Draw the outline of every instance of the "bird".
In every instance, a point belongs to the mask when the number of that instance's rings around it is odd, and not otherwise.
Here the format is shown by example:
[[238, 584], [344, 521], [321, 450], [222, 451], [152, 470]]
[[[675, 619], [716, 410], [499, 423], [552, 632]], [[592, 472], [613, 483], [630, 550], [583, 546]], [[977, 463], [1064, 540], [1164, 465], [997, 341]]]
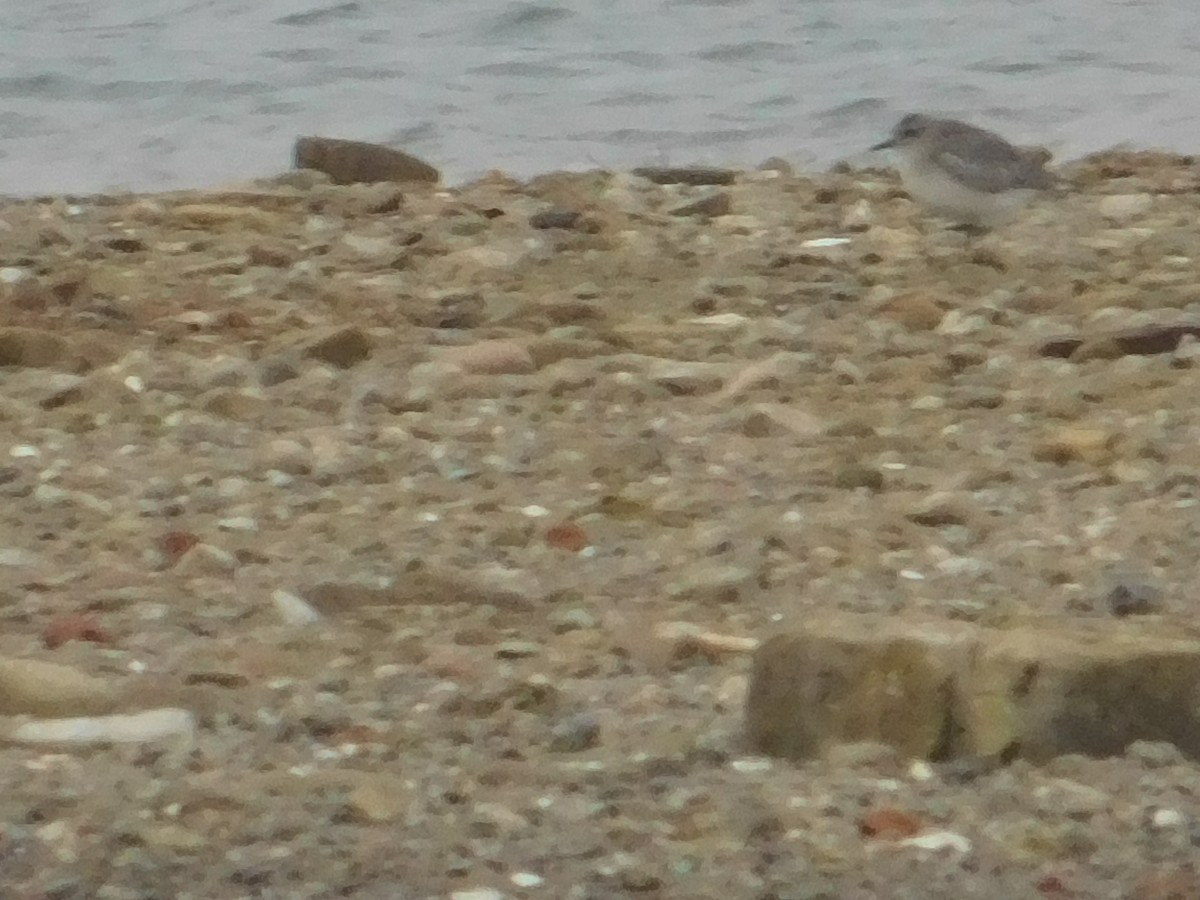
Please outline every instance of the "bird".
[[956, 120], [910, 112], [897, 123], [889, 138], [871, 147], [873, 151], [892, 150], [904, 185], [911, 196], [934, 211], [968, 228], [985, 230], [1009, 222], [1034, 196], [1058, 184], [1058, 178], [1044, 168], [1050, 154], [1042, 148], [1016, 147], [994, 132]]

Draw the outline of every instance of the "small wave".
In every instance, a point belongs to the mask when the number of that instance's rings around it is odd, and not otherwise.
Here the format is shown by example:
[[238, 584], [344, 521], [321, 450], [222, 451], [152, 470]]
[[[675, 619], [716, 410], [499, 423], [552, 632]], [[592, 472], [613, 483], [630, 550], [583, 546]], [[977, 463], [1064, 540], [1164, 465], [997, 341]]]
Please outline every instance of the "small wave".
[[888, 105], [883, 99], [872, 97], [870, 98], [861, 98], [834, 106], [815, 113], [815, 118], [827, 121], [835, 121], [864, 119], [886, 109]]
[[59, 100], [71, 98], [77, 92], [78, 82], [74, 79], [51, 73], [40, 73], [32, 75], [5, 77], [0, 77], [0, 98], [10, 99], [48, 99]]
[[573, 12], [560, 6], [534, 3], [517, 3], [484, 25], [484, 31], [494, 37], [507, 37], [515, 35], [524, 35], [531, 30], [554, 24], [575, 17]]
[[1043, 63], [1037, 62], [1005, 62], [998, 60], [986, 60], [971, 64], [966, 67], [969, 71], [1007, 75], [1016, 75], [1042, 71], [1048, 67]]
[[468, 73], [472, 75], [550, 79], [569, 77], [574, 77], [587, 74], [586, 70], [548, 64], [542, 64], [522, 62], [505, 62], [487, 64], [469, 69]]
[[590, 101], [587, 105], [592, 107], [605, 108], [611, 107], [616, 108], [640, 107], [669, 104], [675, 102], [677, 98], [670, 94], [642, 92], [635, 91], [600, 98]]
[[695, 54], [696, 57], [707, 61], [724, 62], [746, 62], [763, 61], [788, 62], [797, 59], [797, 46], [767, 41], [747, 41], [739, 44], [721, 44]]
[[317, 8], [306, 12], [287, 15], [274, 20], [274, 24], [303, 27], [333, 22], [358, 17], [363, 10], [358, 2], [348, 2], [326, 7]]

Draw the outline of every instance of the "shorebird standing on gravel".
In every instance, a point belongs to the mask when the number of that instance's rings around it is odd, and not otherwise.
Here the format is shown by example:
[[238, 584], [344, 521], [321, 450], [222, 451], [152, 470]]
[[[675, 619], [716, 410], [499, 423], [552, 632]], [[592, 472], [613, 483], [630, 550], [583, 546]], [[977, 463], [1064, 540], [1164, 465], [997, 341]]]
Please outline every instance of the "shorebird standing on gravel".
[[936, 118], [920, 114], [909, 114], [900, 120], [887, 140], [873, 146], [872, 150], [893, 149], [904, 185], [911, 196], [940, 214], [970, 228], [990, 228], [1008, 221], [1038, 193], [1057, 184], [1057, 178], [1043, 168], [1050, 155], [1046, 151], [1016, 147], [993, 132], [955, 120]]

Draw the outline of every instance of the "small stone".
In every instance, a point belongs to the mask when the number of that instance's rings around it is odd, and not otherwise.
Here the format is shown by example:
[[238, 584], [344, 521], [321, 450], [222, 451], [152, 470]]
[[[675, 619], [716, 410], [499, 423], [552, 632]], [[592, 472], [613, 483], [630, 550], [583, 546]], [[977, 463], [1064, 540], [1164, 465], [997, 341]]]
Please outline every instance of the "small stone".
[[596, 617], [586, 610], [577, 608], [572, 608], [565, 610], [555, 610], [549, 615], [549, 620], [556, 634], [561, 634], [578, 630], [588, 630], [596, 628], [598, 624]]
[[549, 528], [545, 535], [546, 542], [551, 546], [571, 552], [578, 552], [589, 546], [590, 542], [585, 532], [577, 523], [567, 521], [559, 523]]
[[1063, 778], [1038, 786], [1033, 792], [1033, 798], [1044, 811], [1084, 821], [1109, 809], [1112, 803], [1112, 797], [1103, 791], [1089, 785]]
[[725, 368], [711, 363], [695, 362], [680, 362], [665, 360], [654, 364], [648, 374], [649, 380], [678, 396], [683, 396], [712, 393], [720, 388], [724, 380]]
[[1151, 325], [1100, 334], [1089, 337], [1074, 335], [1061, 335], [1042, 342], [1038, 350], [1039, 354], [1046, 357], [1078, 360], [1097, 359], [1114, 359], [1127, 355], [1153, 355], [1173, 352], [1186, 336], [1200, 337], [1200, 324], [1184, 322]]
[[748, 567], [715, 563], [700, 563], [683, 572], [683, 577], [666, 585], [666, 594], [674, 600], [709, 604], [743, 602], [750, 596], [756, 584], [756, 572]]
[[539, 655], [543, 649], [541, 645], [534, 642], [526, 641], [513, 640], [500, 643], [497, 647], [495, 653], [496, 657], [502, 659], [516, 659], [534, 657]]
[[1093, 465], [1102, 465], [1111, 461], [1117, 441], [1117, 435], [1102, 429], [1070, 426], [1060, 428], [1043, 437], [1033, 448], [1033, 458], [1038, 461], [1064, 465], [1074, 462], [1084, 462]]
[[230, 389], [218, 388], [199, 397], [199, 407], [212, 415], [237, 422], [254, 422], [267, 411], [267, 403], [263, 398], [248, 392]]
[[164, 534], [160, 540], [161, 549], [170, 559], [178, 559], [201, 542], [199, 536], [192, 532], [186, 531], [172, 531]]
[[321, 336], [309, 342], [303, 352], [306, 357], [318, 360], [339, 368], [348, 369], [368, 358], [371, 353], [371, 341], [364, 331], [356, 327], [346, 327]]
[[450, 894], [450, 900], [507, 900], [507, 896], [501, 891], [489, 888], [479, 888], [467, 890], [457, 891]]
[[224, 549], [205, 543], [199, 543], [182, 555], [173, 570], [182, 577], [195, 577], [207, 575], [224, 575], [234, 572], [240, 566], [237, 557]]
[[1200, 340], [1193, 335], [1187, 334], [1181, 339], [1173, 354], [1172, 364], [1179, 368], [1190, 368], [1200, 362]]
[[[781, 352], [750, 364], [730, 377], [716, 399], [721, 400], [730, 400], [752, 390], [762, 387], [777, 387], [789, 377], [803, 370], [806, 364], [806, 359], [802, 354]], [[782, 407], [782, 404], [771, 404], [772, 407]]]
[[756, 170], [763, 172], [773, 172], [782, 176], [791, 177], [794, 173], [794, 168], [790, 162], [778, 156], [772, 156], [760, 163]]
[[311, 472], [314, 462], [314, 455], [311, 448], [291, 438], [278, 438], [271, 441], [260, 450], [258, 457], [264, 467], [292, 475], [302, 475]]
[[877, 492], [883, 489], [884, 481], [882, 472], [875, 468], [858, 463], [850, 463], [839, 468], [834, 477], [834, 483], [838, 488], [849, 490], [864, 488]]
[[968, 503], [962, 495], [951, 492], [937, 492], [921, 499], [907, 515], [908, 519], [919, 525], [934, 528], [939, 528], [952, 525], [963, 525], [971, 519]]
[[85, 399], [86, 380], [80, 376], [68, 373], [55, 373], [45, 379], [46, 396], [41, 399], [38, 404], [44, 410], [58, 409], [68, 405], [78, 403]]
[[[654, 638], [665, 646], [667, 658], [674, 662], [699, 658], [710, 663], [720, 663], [732, 656], [753, 652], [758, 649], [758, 639], [707, 631], [690, 622], [661, 622], [653, 628]], [[749, 569], [742, 569], [735, 573], [736, 580], [743, 580], [743, 574]]]
[[172, 217], [185, 227], [209, 230], [246, 230], [269, 233], [277, 224], [277, 218], [255, 207], [216, 203], [196, 203], [177, 206], [171, 210]]
[[247, 248], [247, 261], [252, 266], [260, 266], [274, 268], [287, 268], [295, 262], [295, 252], [289, 248], [281, 245], [270, 245], [263, 243], [256, 243]]
[[1186, 817], [1178, 810], [1167, 808], [1155, 809], [1150, 820], [1153, 827], [1159, 829], [1172, 829], [1179, 828], [1185, 825], [1187, 821]]
[[1121, 578], [1108, 591], [1104, 601], [1112, 614], [1119, 617], [1135, 615], [1150, 615], [1160, 612], [1162, 608], [1159, 589], [1155, 586], [1138, 580]]
[[911, 331], [935, 331], [946, 314], [927, 294], [919, 292], [908, 292], [895, 297], [880, 307], [880, 313]]
[[480, 246], [473, 246], [456, 252], [453, 256], [457, 260], [468, 263], [481, 269], [498, 269], [507, 267], [516, 262], [517, 255], [496, 247]]
[[746, 437], [762, 438], [787, 434], [800, 438], [812, 438], [818, 436], [823, 429], [824, 423], [811, 413], [790, 404], [779, 404], [764, 403], [755, 405], [752, 411], [740, 414], [741, 430]]
[[874, 809], [859, 821], [859, 832], [864, 837], [883, 840], [898, 840], [911, 837], [920, 832], [923, 826], [921, 820], [913, 813], [890, 807]]
[[281, 617], [287, 624], [299, 626], [314, 624], [322, 621], [324, 617], [309, 603], [296, 595], [284, 590], [275, 590], [272, 595], [272, 600]]
[[529, 351], [524, 346], [512, 341], [500, 340], [482, 342], [444, 351], [439, 355], [439, 361], [453, 364], [465, 372], [472, 374], [496, 375], [517, 374], [529, 374], [535, 370], [535, 363]]
[[368, 236], [350, 233], [343, 236], [340, 243], [356, 256], [368, 260], [387, 259], [395, 255], [397, 251], [397, 246], [394, 238]]
[[839, 383], [846, 384], [861, 384], [865, 379], [865, 374], [861, 368], [851, 361], [843, 356], [838, 356], [831, 365], [831, 372], [836, 375]]
[[197, 853], [209, 845], [209, 837], [173, 823], [168, 822], [148, 824], [137, 828], [136, 836], [148, 846], [155, 850], [187, 855]]
[[959, 337], [982, 333], [991, 327], [987, 318], [981, 315], [971, 314], [959, 309], [952, 309], [944, 314], [934, 330], [936, 334]]
[[592, 714], [585, 712], [573, 715], [557, 723], [553, 728], [550, 746], [551, 752], [574, 753], [589, 749], [598, 745], [600, 740], [600, 725]]
[[657, 184], [683, 184], [695, 186], [708, 185], [731, 185], [736, 180], [737, 172], [732, 170], [708, 167], [643, 167], [632, 169], [632, 175], [649, 180]]
[[1187, 764], [1186, 758], [1175, 744], [1163, 741], [1138, 740], [1129, 744], [1126, 750], [1126, 757], [1151, 769], [1156, 769]]
[[571, 290], [572, 295], [578, 299], [587, 300], [591, 300], [598, 299], [603, 293], [601, 288], [593, 282], [584, 282], [574, 286]]
[[24, 568], [38, 565], [42, 561], [40, 556], [23, 548], [0, 548], [0, 567]]
[[111, 710], [117, 703], [117, 691], [110, 682], [90, 676], [74, 668], [30, 659], [0, 659], [0, 715], [26, 715], [53, 717], [105, 712]]
[[400, 818], [406, 810], [410, 802], [410, 792], [402, 781], [394, 777], [377, 774], [359, 773], [359, 782], [348, 795], [346, 805], [353, 816], [361, 821], [380, 823], [392, 822]]
[[870, 202], [864, 198], [860, 200], [847, 210], [841, 221], [842, 228], [852, 231], [864, 231], [877, 221], [877, 217]]
[[69, 614], [56, 617], [43, 629], [43, 643], [49, 649], [54, 649], [70, 641], [80, 641], [101, 644], [111, 644], [111, 637], [103, 628], [95, 616], [80, 614]]
[[20, 366], [32, 368], [49, 368], [64, 363], [70, 351], [70, 345], [63, 337], [52, 332], [22, 327], [0, 328], [0, 366]]
[[529, 220], [531, 227], [535, 229], [562, 229], [566, 230], [573, 229], [580, 220], [580, 213], [574, 210], [559, 208], [552, 208], [532, 215]]
[[936, 773], [933, 767], [928, 763], [922, 760], [916, 760], [911, 763], [908, 770], [908, 775], [911, 780], [918, 782], [926, 782], [930, 781], [935, 777]]
[[258, 523], [254, 518], [246, 516], [239, 516], [222, 519], [217, 522], [218, 529], [222, 531], [237, 532], [254, 533], [258, 531]]
[[174, 708], [161, 708], [134, 714], [56, 719], [30, 722], [20, 725], [8, 735], [9, 739], [17, 742], [37, 744], [79, 744], [140, 743], [177, 739], [190, 740], [195, 730], [195, 719], [188, 710]]
[[259, 381], [262, 386], [269, 387], [289, 381], [298, 377], [300, 371], [292, 360], [276, 357], [262, 361], [259, 368]]
[[901, 840], [898, 842], [899, 846], [910, 847], [937, 852], [945, 850], [952, 850], [961, 854], [969, 853], [973, 846], [970, 840], [964, 836], [953, 832], [943, 831], [936, 831]]
[[1150, 211], [1154, 201], [1153, 195], [1145, 193], [1119, 194], [1105, 196], [1101, 201], [1099, 207], [1101, 215], [1116, 223], [1125, 223], [1143, 216]]
[[670, 209], [670, 215], [680, 217], [714, 218], [727, 215], [732, 211], [732, 201], [728, 193], [719, 191]]
[[730, 767], [735, 771], [742, 774], [756, 774], [770, 771], [774, 768], [774, 764], [772, 760], [764, 757], [744, 757], [730, 761]]

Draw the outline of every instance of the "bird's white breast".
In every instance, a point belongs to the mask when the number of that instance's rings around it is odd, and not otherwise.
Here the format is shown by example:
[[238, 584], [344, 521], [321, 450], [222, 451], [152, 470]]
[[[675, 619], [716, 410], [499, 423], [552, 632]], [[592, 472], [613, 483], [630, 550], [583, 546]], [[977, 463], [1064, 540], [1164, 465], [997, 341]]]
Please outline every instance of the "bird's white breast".
[[991, 193], [969, 187], [924, 155], [904, 151], [897, 154], [897, 166], [906, 189], [913, 198], [941, 214], [963, 224], [989, 226], [999, 225], [1012, 218], [1018, 210], [1030, 200], [1036, 192], [1032, 190], [1013, 190]]

